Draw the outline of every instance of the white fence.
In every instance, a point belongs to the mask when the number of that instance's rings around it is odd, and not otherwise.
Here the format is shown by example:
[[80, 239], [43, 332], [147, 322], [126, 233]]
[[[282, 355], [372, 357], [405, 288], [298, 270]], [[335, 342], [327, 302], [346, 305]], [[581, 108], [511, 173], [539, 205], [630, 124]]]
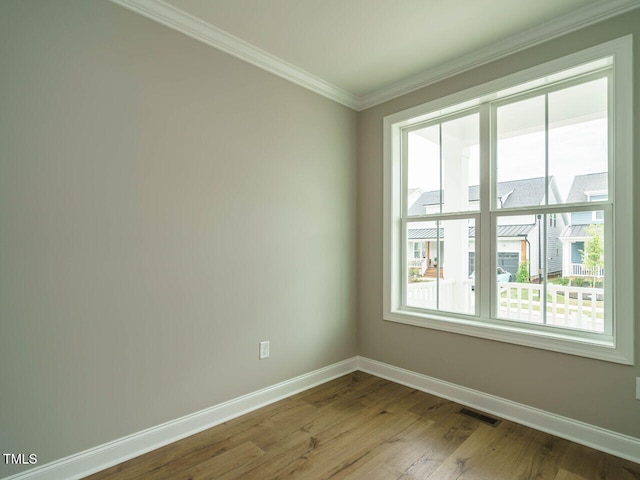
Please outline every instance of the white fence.
[[[604, 289], [554, 285], [547, 284], [546, 317], [540, 314], [544, 308], [542, 300], [543, 285], [527, 283], [498, 282], [498, 318], [565, 327], [597, 332], [604, 332]], [[433, 309], [459, 313], [473, 314], [475, 309], [475, 293], [473, 289], [473, 280], [467, 280], [457, 283], [451, 280], [440, 280], [438, 289], [436, 281], [411, 283], [407, 284], [407, 305], [420, 308]]]
[[452, 280], [441, 280], [439, 283], [439, 304], [438, 301], [438, 287], [436, 281], [409, 283], [407, 287], [407, 305], [420, 308], [433, 309], [438, 309], [452, 312], [469, 314], [473, 314], [475, 309], [475, 297], [472, 288], [474, 280], [466, 280], [462, 281], [462, 287], [457, 292], [455, 288], [456, 283]]
[[[594, 275], [593, 269], [587, 269], [583, 264], [573, 263], [571, 265], [571, 275], [574, 276], [589, 277], [593, 277]], [[601, 267], [595, 267], [595, 277], [600, 278], [604, 277], [604, 269]]]
[[422, 258], [415, 258], [409, 260], [408, 265], [409, 268], [419, 268], [420, 270], [420, 275], [422, 275], [424, 271], [426, 271], [427, 266], [426, 261], [426, 259]]

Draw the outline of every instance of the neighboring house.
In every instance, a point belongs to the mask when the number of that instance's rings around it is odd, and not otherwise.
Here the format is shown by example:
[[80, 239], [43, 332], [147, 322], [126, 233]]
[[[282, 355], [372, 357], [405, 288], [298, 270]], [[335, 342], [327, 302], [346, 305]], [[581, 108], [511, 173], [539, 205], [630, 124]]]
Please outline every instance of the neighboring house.
[[[539, 263], [538, 246], [544, 231], [540, 224], [542, 220], [530, 215], [501, 216], [497, 231], [498, 239], [497, 266], [515, 275], [521, 262], [529, 260], [531, 278], [536, 279]], [[543, 177], [502, 182], [497, 185], [498, 205], [502, 208], [511, 208], [542, 205], [545, 201], [545, 182]], [[436, 227], [409, 229], [408, 236], [409, 241], [407, 254], [409, 261], [409, 266], [422, 268], [422, 274], [435, 267], [437, 256]], [[548, 216], [547, 235], [547, 267], [550, 275], [560, 274], [563, 266], [563, 250], [559, 237], [568, 222], [565, 215]], [[408, 210], [409, 216], [437, 212], [439, 207], [441, 191], [428, 191], [420, 194]], [[475, 270], [475, 228], [469, 226], [469, 274]], [[474, 210], [479, 202], [479, 189], [477, 185], [469, 187], [469, 208]], [[548, 189], [552, 198], [550, 203], [558, 203], [560, 199], [554, 177], [550, 177]], [[440, 229], [440, 258], [444, 259], [445, 240]], [[446, 267], [440, 262], [441, 268]], [[415, 191], [411, 196], [415, 198]]]
[[[582, 252], [589, 237], [588, 226], [605, 223], [601, 211], [571, 212], [570, 221], [560, 236], [562, 244], [564, 261], [562, 271], [562, 275], [566, 277], [591, 276], [595, 274], [583, 265]], [[605, 200], [608, 198], [607, 172], [575, 176], [566, 202], [589, 202]], [[596, 277], [603, 277], [603, 268], [595, 272]]]

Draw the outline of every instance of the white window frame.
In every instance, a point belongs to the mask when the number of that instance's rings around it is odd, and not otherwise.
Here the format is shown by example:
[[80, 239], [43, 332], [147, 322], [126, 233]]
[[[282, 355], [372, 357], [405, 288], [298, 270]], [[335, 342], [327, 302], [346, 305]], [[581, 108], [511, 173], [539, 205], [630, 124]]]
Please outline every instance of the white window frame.
[[[634, 365], [634, 303], [633, 250], [633, 220], [632, 139], [633, 135], [632, 84], [632, 39], [629, 35], [493, 81], [388, 116], [384, 118], [384, 213], [383, 268], [383, 316], [385, 320], [592, 358], [629, 365]], [[605, 210], [607, 222], [611, 222], [610, 238], [605, 237], [605, 243], [614, 247], [607, 249], [613, 273], [608, 279], [607, 302], [612, 310], [613, 327], [609, 335], [576, 336], [567, 330], [496, 321], [491, 314], [492, 303], [477, 300], [476, 316], [424, 310], [403, 306], [404, 279], [402, 216], [402, 128], [470, 108], [490, 109], [490, 103], [498, 99], [498, 92], [516, 93], [530, 89], [532, 85], [541, 85], [550, 78], [561, 80], [564, 71], [613, 56], [613, 66], [609, 120], [613, 126], [610, 142], [609, 200], [597, 206]], [[475, 261], [481, 272], [480, 285], [494, 289], [490, 274], [496, 270], [496, 255], [492, 232], [496, 231], [495, 214], [490, 221], [476, 222], [476, 240], [478, 244]], [[490, 168], [481, 166], [480, 198], [490, 199]], [[489, 122], [480, 122], [480, 138], [489, 138]], [[481, 159], [490, 157], [490, 141], [480, 145]], [[560, 205], [546, 213], [574, 210], [573, 206]], [[625, 206], [614, 211], [612, 205]], [[594, 209], [583, 204], [580, 209]]]

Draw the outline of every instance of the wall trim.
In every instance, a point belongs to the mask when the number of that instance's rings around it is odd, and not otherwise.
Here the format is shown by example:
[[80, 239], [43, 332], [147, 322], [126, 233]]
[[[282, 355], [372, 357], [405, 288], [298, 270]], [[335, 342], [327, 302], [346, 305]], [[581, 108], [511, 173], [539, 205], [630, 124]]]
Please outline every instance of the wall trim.
[[364, 357], [358, 357], [358, 370], [428, 393], [441, 397], [556, 436], [632, 461], [640, 464], [640, 439], [622, 434], [499, 397], [465, 387]]
[[79, 479], [189, 436], [225, 422], [300, 392], [357, 370], [357, 356], [334, 364], [211, 407], [87, 450], [6, 478], [3, 480], [72, 480]]
[[509, 400], [364, 357], [357, 356], [242, 396], [186, 416], [168, 422], [6, 478], [3, 480], [72, 480], [79, 479], [189, 436], [331, 380], [358, 370], [495, 415], [500, 417], [640, 464], [640, 439], [615, 432]]
[[465, 55], [392, 84], [379, 90], [363, 96], [357, 96], [231, 34], [161, 0], [109, 0], [114, 3], [126, 8], [276, 75], [348, 107], [360, 111], [374, 106], [480, 66], [577, 30], [640, 7], [640, 0], [611, 0], [589, 4], [568, 14], [556, 18], [551, 21]]

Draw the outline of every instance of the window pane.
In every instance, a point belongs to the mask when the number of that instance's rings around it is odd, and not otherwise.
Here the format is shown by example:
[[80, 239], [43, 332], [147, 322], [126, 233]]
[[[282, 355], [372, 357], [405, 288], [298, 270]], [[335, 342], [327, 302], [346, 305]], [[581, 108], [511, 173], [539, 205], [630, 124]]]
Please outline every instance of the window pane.
[[[475, 254], [475, 246], [474, 237], [475, 225], [472, 219], [410, 223], [407, 228], [408, 249], [407, 270], [407, 306], [467, 314], [475, 314], [475, 295], [472, 278], [469, 273], [470, 264]], [[414, 256], [416, 251], [424, 251], [424, 255], [419, 257]], [[424, 245], [419, 249], [414, 248], [416, 243]]]
[[[438, 265], [438, 253], [444, 249], [440, 240], [441, 234], [436, 221], [429, 222], [417, 222], [407, 225], [407, 238], [408, 242], [407, 255], [407, 306], [436, 310], [438, 306], [437, 276], [442, 273]], [[421, 245], [416, 250], [415, 245]]]
[[471, 219], [463, 219], [459, 220], [447, 220], [439, 222], [443, 238], [440, 256], [442, 260], [437, 263], [441, 271], [441, 276], [439, 288], [439, 309], [444, 311], [467, 314], [475, 314], [475, 298], [474, 279], [469, 275], [470, 252], [475, 253], [475, 222]]
[[558, 196], [550, 196], [550, 203], [580, 202], [595, 201], [595, 195], [607, 196], [608, 147], [607, 77], [550, 93], [548, 101], [549, 117], [549, 175], [553, 177], [552, 182], [557, 188]]
[[443, 212], [459, 212], [479, 209], [479, 113], [464, 117], [455, 119], [442, 124], [442, 155], [443, 177]]
[[516, 320], [539, 323], [544, 323], [541, 315], [542, 271], [539, 275], [538, 266], [542, 263], [543, 253], [539, 246], [544, 243], [544, 233], [545, 219], [543, 215], [520, 215], [519, 216], [499, 217], [497, 221], [497, 256], [496, 260], [497, 268], [495, 280], [497, 284], [497, 317], [503, 319]]
[[497, 266], [498, 301], [497, 318], [535, 323], [601, 333], [605, 331], [604, 290], [604, 220], [604, 211], [591, 211], [557, 213], [552, 223], [552, 214], [504, 217], [498, 218], [497, 241]]
[[497, 208], [509, 208], [541, 205], [545, 201], [545, 100], [543, 95], [505, 105], [497, 108]]
[[421, 215], [440, 212], [440, 125], [433, 126], [410, 132], [408, 136], [408, 150], [407, 207], [409, 216]]
[[477, 211], [479, 206], [479, 113], [469, 115], [408, 133], [408, 156], [407, 207], [409, 216], [447, 212], [453, 212], [473, 210]]
[[[604, 233], [605, 219], [603, 210], [581, 212], [569, 212], [558, 216], [567, 218], [567, 225], [560, 234], [559, 241], [562, 252], [562, 268], [557, 274], [549, 269], [547, 299], [547, 324], [601, 333], [605, 331], [604, 289], [605, 285], [605, 256]], [[553, 236], [547, 236], [548, 250], [553, 250], [555, 240]]]

